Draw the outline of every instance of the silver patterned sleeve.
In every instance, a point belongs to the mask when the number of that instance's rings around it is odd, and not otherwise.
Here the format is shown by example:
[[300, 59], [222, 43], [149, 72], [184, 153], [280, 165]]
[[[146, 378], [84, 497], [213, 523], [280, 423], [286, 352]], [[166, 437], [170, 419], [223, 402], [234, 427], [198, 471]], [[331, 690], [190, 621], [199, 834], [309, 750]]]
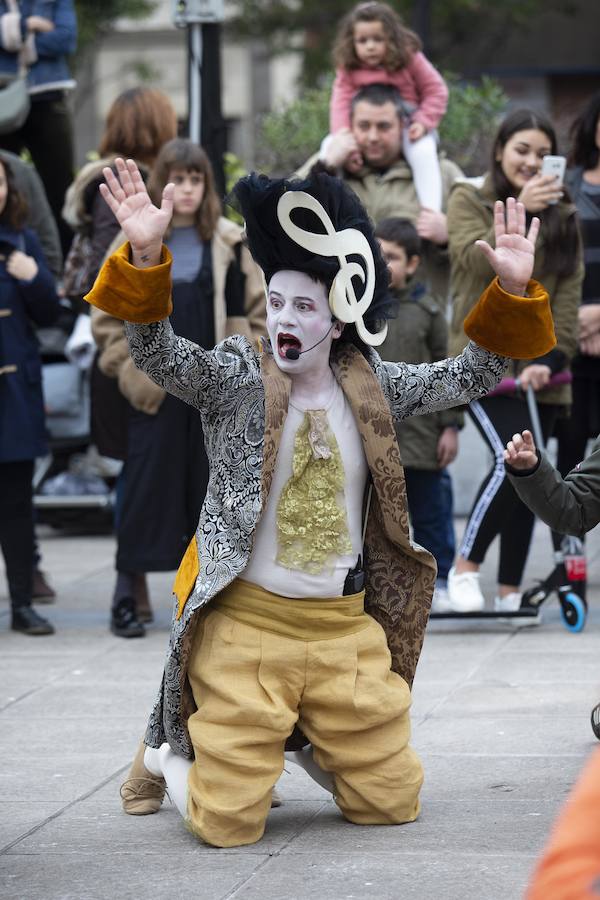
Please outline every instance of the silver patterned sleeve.
[[201, 410], [208, 407], [217, 387], [218, 373], [218, 364], [213, 350], [206, 350], [190, 340], [175, 335], [168, 319], [162, 321], [145, 325], [125, 323], [125, 331], [131, 355], [136, 367], [142, 370], [157, 384], [174, 396]]
[[505, 372], [507, 359], [490, 352], [471, 341], [460, 355], [433, 363], [412, 364], [383, 362], [392, 415], [399, 420], [415, 415], [422, 415], [467, 403], [486, 394], [496, 386]]

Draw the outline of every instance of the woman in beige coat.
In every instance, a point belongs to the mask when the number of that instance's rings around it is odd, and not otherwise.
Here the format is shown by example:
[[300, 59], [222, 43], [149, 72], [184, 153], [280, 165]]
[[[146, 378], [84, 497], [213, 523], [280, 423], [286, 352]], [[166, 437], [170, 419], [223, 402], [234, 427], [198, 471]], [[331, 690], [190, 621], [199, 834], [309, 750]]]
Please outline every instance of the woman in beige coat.
[[[539, 216], [541, 224], [534, 274], [549, 293], [558, 346], [542, 357], [514, 362], [509, 374], [519, 378], [524, 391], [529, 384], [538, 392], [539, 409], [544, 437], [551, 435], [556, 420], [571, 401], [569, 385], [544, 390], [552, 375], [566, 369], [576, 349], [577, 313], [580, 302], [583, 270], [576, 211], [552, 176], [541, 175], [543, 156], [557, 153], [556, 137], [550, 121], [528, 110], [517, 110], [505, 118], [494, 140], [491, 169], [484, 178], [455, 184], [449, 200], [448, 217], [452, 310], [450, 353], [459, 354], [467, 342], [462, 323], [493, 272], [474, 242], [489, 239], [493, 233], [493, 203], [513, 195], [524, 203], [528, 217]], [[505, 476], [503, 457], [504, 446], [513, 433], [531, 426], [524, 397], [496, 396], [476, 401], [469, 406], [470, 416], [493, 455], [493, 466], [483, 479], [469, 517], [456, 562], [449, 574], [447, 608], [459, 612], [480, 611], [485, 603], [479, 584], [479, 568], [493, 539], [500, 535], [500, 551], [495, 609], [502, 613], [520, 608], [520, 584], [528, 553], [534, 517], [519, 500]]]

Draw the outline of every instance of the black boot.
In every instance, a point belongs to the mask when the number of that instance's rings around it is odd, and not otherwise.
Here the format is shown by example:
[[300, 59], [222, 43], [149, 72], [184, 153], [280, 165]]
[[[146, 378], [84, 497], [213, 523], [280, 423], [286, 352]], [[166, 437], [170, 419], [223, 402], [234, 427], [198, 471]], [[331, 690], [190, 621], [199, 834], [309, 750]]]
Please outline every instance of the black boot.
[[12, 608], [12, 617], [11, 628], [16, 631], [33, 636], [54, 634], [55, 630], [51, 623], [36, 612], [32, 606], [21, 606]]
[[112, 606], [110, 629], [114, 635], [127, 638], [140, 637], [145, 635], [145, 627], [137, 618], [135, 607], [135, 602], [133, 597], [122, 597]]

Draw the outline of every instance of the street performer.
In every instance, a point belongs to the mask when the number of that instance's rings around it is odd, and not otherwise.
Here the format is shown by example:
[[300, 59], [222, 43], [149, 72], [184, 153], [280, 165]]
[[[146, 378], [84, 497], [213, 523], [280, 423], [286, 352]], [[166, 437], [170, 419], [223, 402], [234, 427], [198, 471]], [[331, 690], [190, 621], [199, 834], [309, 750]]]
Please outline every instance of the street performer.
[[129, 240], [104, 266], [87, 301], [124, 321], [133, 361], [161, 386], [200, 412], [210, 467], [209, 484], [198, 527], [177, 573], [171, 637], [161, 688], [144, 740], [121, 792], [125, 811], [133, 815], [157, 812], [167, 789], [190, 830], [210, 845], [228, 848], [260, 840], [287, 748], [315, 779], [329, 788], [345, 819], [360, 825], [410, 823], [418, 816], [423, 767], [409, 743], [411, 688], [427, 622], [436, 572], [434, 557], [410, 541], [403, 471], [393, 421], [469, 402], [491, 390], [504, 373], [506, 357], [533, 358], [549, 351], [555, 340], [547, 293], [531, 277], [539, 220], [533, 219], [526, 235], [524, 206], [511, 199], [495, 209], [496, 248], [477, 242], [498, 275], [464, 323], [471, 341], [459, 357], [421, 366], [383, 362], [373, 348], [383, 341], [391, 308], [388, 273], [363, 206], [341, 180], [321, 172], [304, 181], [272, 180], [256, 173], [239, 180], [232, 194], [245, 220], [248, 248], [265, 276], [268, 339], [259, 351], [243, 336], [231, 336], [209, 351], [175, 335], [170, 325], [170, 255], [161, 242], [171, 216], [173, 185], [166, 186], [160, 208], [153, 206], [134, 162], [116, 160], [117, 175], [107, 168], [101, 192]]

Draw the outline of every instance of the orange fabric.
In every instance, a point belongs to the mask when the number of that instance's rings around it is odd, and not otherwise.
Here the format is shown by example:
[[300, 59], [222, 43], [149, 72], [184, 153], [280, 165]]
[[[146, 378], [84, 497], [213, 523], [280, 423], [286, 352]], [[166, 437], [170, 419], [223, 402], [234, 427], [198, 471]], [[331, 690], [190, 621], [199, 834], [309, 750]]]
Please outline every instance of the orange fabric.
[[557, 343], [548, 295], [543, 286], [533, 279], [527, 284], [527, 297], [522, 297], [510, 294], [503, 290], [497, 276], [485, 290], [476, 304], [464, 321], [464, 330], [468, 337], [482, 347], [497, 354], [515, 359], [533, 359], [550, 351]]
[[173, 591], [176, 596], [178, 604], [178, 608], [176, 618], [179, 619], [184, 611], [185, 605], [194, 587], [196, 579], [199, 573], [199, 569], [198, 548], [195, 534], [189, 544], [183, 557], [177, 572], [173, 587]]
[[584, 769], [555, 824], [548, 843], [533, 875], [525, 900], [597, 900], [600, 896], [600, 747], [594, 753]]
[[130, 246], [127, 242], [108, 258], [102, 267], [91, 290], [84, 298], [88, 303], [121, 320], [137, 324], [147, 324], [168, 318], [172, 311], [171, 288], [171, 269], [172, 257], [167, 247], [163, 245], [160, 264], [146, 269], [140, 269], [130, 263]]

